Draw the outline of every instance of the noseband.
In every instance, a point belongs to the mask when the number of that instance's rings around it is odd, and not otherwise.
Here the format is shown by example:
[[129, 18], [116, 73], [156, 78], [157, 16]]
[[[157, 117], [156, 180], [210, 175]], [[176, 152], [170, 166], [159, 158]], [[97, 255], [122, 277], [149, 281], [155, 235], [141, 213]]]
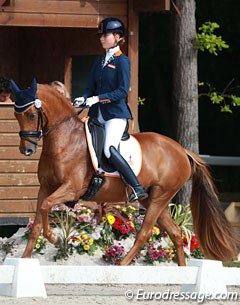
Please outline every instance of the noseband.
[[[38, 116], [37, 127], [35, 131], [21, 131], [20, 130], [19, 135], [21, 139], [29, 142], [37, 146], [39, 141], [53, 130], [57, 128], [63, 123], [78, 115], [83, 111], [84, 107], [80, 110], [73, 114], [65, 118], [61, 121], [57, 123], [47, 130], [44, 130], [44, 119], [45, 121], [45, 126], [48, 122], [48, 119], [42, 107], [42, 103], [40, 100], [36, 99], [33, 103], [37, 111]], [[32, 139], [30, 138], [34, 138], [34, 140]]]

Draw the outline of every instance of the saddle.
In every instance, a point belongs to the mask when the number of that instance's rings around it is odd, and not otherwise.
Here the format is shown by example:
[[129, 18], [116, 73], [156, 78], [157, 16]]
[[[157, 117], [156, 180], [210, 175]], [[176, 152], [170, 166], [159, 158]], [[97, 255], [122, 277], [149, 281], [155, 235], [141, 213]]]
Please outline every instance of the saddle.
[[[103, 171], [108, 172], [110, 173], [115, 171], [115, 170], [109, 162], [104, 153], [105, 133], [105, 129], [103, 124], [101, 124], [98, 120], [94, 118], [90, 118], [88, 121], [88, 127], [91, 134], [92, 140], [92, 144], [95, 151], [98, 162], [98, 167], [102, 167]], [[128, 122], [127, 124], [122, 137], [120, 141], [124, 141], [129, 140], [130, 136], [128, 132], [129, 126]]]
[[[105, 171], [109, 173], [115, 172], [115, 170], [109, 162], [104, 153], [105, 134], [105, 130], [104, 125], [100, 123], [96, 118], [90, 118], [87, 123], [89, 131], [91, 135], [92, 143], [98, 162], [98, 167]], [[88, 189], [85, 194], [80, 198], [87, 201], [91, 199], [97, 192], [103, 184], [105, 180], [104, 172], [101, 173], [97, 171], [93, 175], [89, 184]], [[129, 126], [127, 122], [127, 124], [122, 137], [120, 141], [127, 141], [130, 137], [128, 130]]]

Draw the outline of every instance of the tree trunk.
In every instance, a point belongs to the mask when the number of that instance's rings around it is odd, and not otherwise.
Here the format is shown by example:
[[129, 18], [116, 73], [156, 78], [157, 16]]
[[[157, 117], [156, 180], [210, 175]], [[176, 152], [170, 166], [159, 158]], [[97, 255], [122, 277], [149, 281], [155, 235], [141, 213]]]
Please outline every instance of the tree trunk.
[[[173, 0], [181, 12], [181, 16], [177, 15], [175, 11], [172, 11], [171, 22], [172, 27], [173, 73], [173, 88], [172, 97], [174, 117], [175, 135], [177, 141], [184, 147], [198, 153], [199, 149], [198, 140], [198, 108], [197, 65], [197, 50], [194, 49], [192, 44], [193, 40], [196, 36], [196, 25], [195, 12], [196, 4], [194, 0]], [[187, 183], [178, 194], [175, 201], [182, 204], [190, 202], [191, 184]]]

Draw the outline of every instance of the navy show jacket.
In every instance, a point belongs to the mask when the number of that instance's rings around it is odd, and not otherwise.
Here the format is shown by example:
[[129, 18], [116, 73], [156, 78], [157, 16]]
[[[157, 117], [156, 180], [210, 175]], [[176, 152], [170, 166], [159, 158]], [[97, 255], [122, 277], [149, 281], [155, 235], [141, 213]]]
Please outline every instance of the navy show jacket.
[[130, 62], [128, 57], [126, 56], [119, 50], [110, 59], [104, 67], [103, 66], [104, 56], [98, 56], [94, 64], [88, 79], [87, 86], [84, 91], [83, 96], [85, 99], [89, 97], [95, 96], [99, 97], [100, 102], [93, 105], [89, 110], [89, 116], [93, 118], [98, 118], [98, 111], [99, 107], [104, 120], [109, 120], [115, 118], [121, 118], [132, 119], [132, 115], [126, 100], [129, 91], [130, 85]]

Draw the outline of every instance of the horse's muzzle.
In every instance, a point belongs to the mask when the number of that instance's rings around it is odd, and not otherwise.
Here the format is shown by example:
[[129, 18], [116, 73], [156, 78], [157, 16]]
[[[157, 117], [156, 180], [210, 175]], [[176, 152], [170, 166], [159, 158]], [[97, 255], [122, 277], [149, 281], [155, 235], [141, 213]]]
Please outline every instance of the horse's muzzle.
[[34, 145], [32, 145], [28, 147], [24, 146], [20, 146], [19, 149], [21, 153], [22, 154], [26, 156], [30, 156], [35, 153], [36, 153], [37, 147]]

